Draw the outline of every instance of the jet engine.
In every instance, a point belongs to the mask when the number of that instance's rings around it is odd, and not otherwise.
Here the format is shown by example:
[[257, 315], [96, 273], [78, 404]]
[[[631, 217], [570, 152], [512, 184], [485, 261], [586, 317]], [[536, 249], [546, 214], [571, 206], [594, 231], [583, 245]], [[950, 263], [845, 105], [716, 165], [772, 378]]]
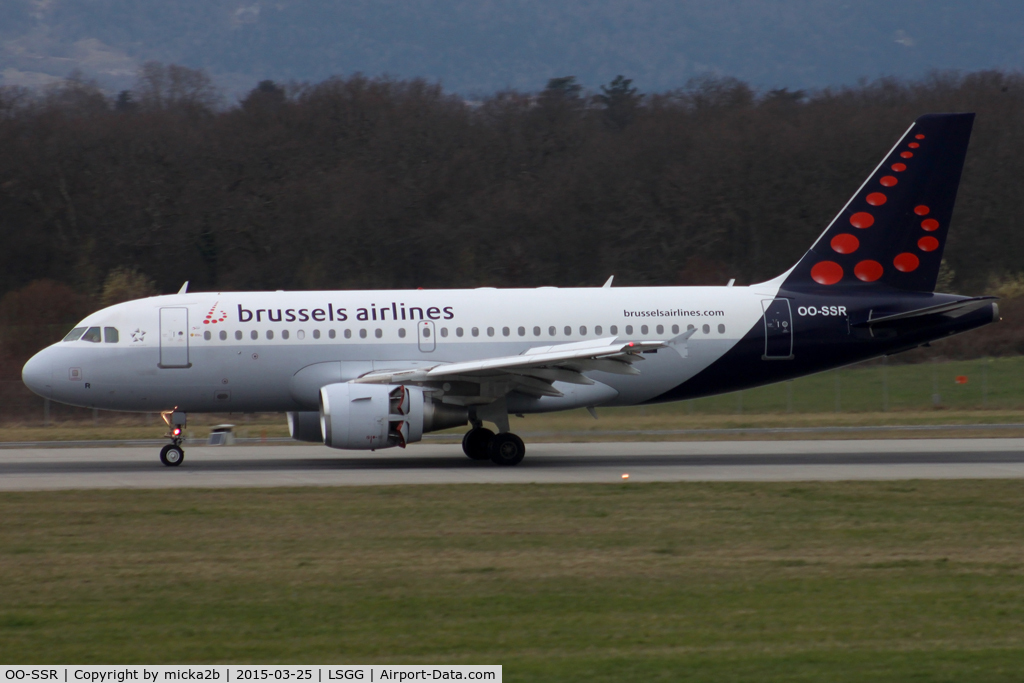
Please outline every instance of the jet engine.
[[404, 448], [407, 444], [421, 440], [423, 433], [463, 425], [469, 421], [466, 407], [448, 405], [429, 399], [421, 388], [389, 385], [337, 383], [324, 386], [320, 391], [320, 427], [325, 445], [341, 449], [372, 450], [397, 446]]

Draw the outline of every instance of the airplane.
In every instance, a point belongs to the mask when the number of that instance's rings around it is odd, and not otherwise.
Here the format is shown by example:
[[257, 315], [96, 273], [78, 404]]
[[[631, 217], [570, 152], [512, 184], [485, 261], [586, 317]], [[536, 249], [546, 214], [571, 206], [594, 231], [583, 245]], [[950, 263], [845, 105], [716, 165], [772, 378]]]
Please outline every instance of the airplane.
[[510, 467], [524, 460], [523, 440], [509, 430], [509, 415], [678, 401], [760, 386], [900, 352], [1000, 320], [995, 297], [968, 297], [934, 292], [975, 114], [924, 114], [913, 123], [798, 262], [777, 278], [750, 286], [612, 287], [612, 277], [601, 287], [570, 288], [368, 291], [188, 292], [147, 298], [111, 306], [86, 317], [62, 340], [35, 354], [23, 367], [23, 381], [34, 393], [65, 404], [119, 411], [161, 412], [170, 430], [159, 459], [167, 466], [181, 466], [188, 412], [286, 412], [292, 438], [342, 449], [371, 450], [407, 446], [428, 432], [469, 425], [461, 446], [468, 457]]

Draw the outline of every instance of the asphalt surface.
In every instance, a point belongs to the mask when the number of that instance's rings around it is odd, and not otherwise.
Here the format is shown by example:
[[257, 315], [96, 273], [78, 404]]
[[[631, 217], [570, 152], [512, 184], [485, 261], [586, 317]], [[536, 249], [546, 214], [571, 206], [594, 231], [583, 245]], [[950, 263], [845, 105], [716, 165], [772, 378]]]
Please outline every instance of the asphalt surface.
[[161, 466], [157, 447], [11, 448], [0, 450], [0, 491], [100, 488], [240, 487], [482, 483], [622, 483], [626, 473], [630, 482], [671, 481], [757, 481], [1024, 478], [1024, 438], [981, 439], [647, 442], [527, 444], [527, 457], [518, 467], [506, 468], [469, 460], [454, 444], [415, 444], [404, 450], [392, 449], [374, 453], [339, 451], [312, 445], [248, 444], [223, 447], [195, 446], [187, 448], [185, 462], [178, 468]]

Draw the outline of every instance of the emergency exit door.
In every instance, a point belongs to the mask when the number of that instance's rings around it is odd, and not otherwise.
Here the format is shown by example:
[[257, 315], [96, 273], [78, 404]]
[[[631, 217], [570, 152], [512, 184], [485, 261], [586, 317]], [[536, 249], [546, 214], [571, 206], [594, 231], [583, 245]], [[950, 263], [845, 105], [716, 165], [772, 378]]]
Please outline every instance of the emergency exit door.
[[788, 360], [793, 358], [793, 329], [790, 303], [788, 299], [762, 300], [765, 337], [765, 351], [762, 359], [767, 360]]

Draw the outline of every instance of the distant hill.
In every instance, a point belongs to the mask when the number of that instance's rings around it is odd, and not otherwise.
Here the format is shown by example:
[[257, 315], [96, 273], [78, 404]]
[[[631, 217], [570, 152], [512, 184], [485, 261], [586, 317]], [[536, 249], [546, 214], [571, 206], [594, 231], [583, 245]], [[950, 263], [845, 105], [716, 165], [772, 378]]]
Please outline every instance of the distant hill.
[[243, 93], [261, 79], [312, 81], [356, 72], [426, 78], [467, 96], [507, 88], [537, 90], [552, 76], [574, 75], [591, 90], [623, 73], [645, 92], [673, 89], [700, 74], [732, 75], [759, 87], [809, 88], [856, 83], [858, 78], [884, 76], [919, 77], [931, 69], [1024, 69], [1024, 3], [1007, 0], [860, 0], [856, 2], [816, 0], [695, 0], [530, 0], [483, 2], [476, 0], [347, 0], [338, 3], [303, 0], [176, 0], [172, 2], [137, 2], [129, 0], [3, 0], [0, 4], [0, 84], [40, 85], [78, 69], [111, 91], [130, 86], [140, 63], [155, 60], [206, 69], [229, 94]]

